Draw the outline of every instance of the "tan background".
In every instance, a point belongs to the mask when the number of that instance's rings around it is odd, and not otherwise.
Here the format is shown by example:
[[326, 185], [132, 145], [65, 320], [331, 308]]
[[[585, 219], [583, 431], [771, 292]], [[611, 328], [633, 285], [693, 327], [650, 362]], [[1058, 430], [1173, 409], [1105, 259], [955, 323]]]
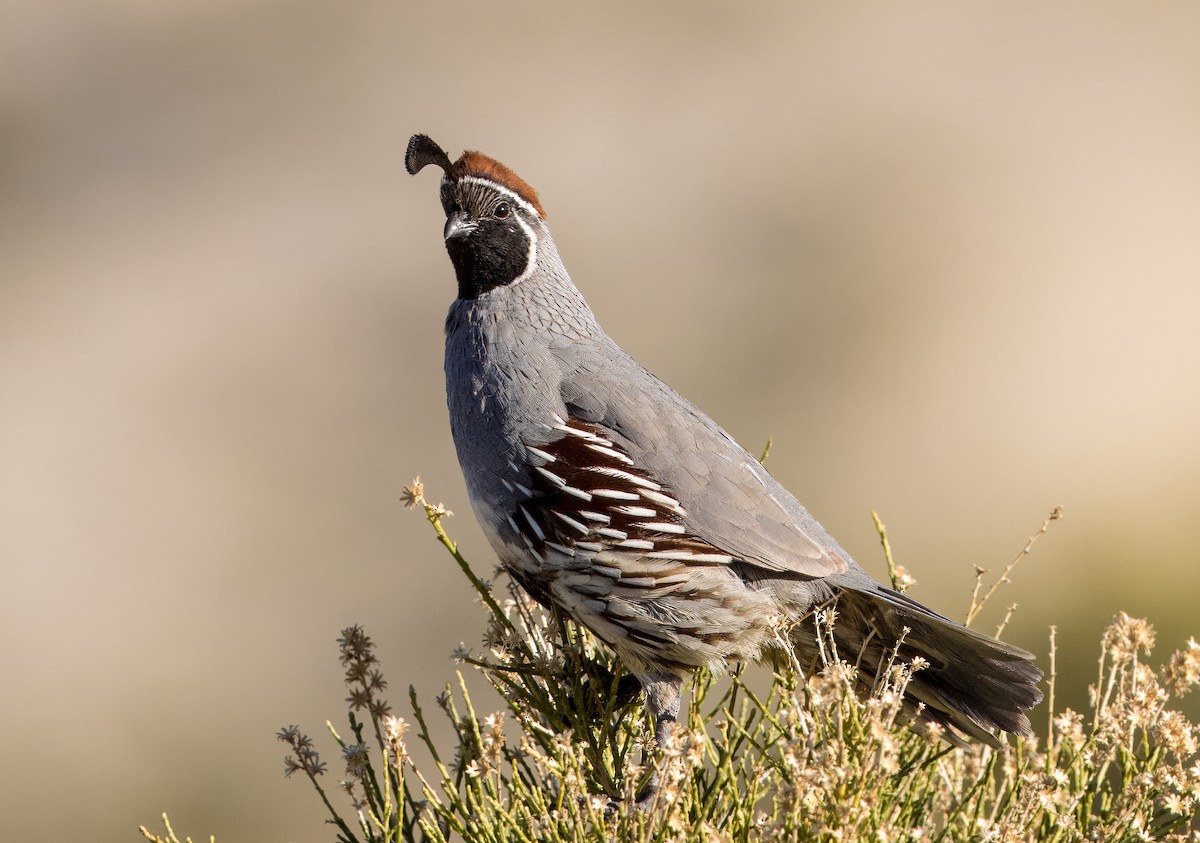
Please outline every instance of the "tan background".
[[966, 608], [974, 565], [1001, 568], [1056, 503], [1067, 513], [984, 619], [991, 628], [1008, 602], [1020, 602], [1010, 637], [1044, 653], [1047, 625], [1059, 624], [1068, 701], [1082, 706], [1102, 625], [1118, 608], [1152, 617], [1166, 650], [1198, 632], [1200, 512], [1200, 8], [1194, 4], [783, 5], [449, 3], [13, 2], [0, 10], [0, 759], [0, 824], [3, 838], [129, 840], [167, 808], [181, 831], [222, 840], [331, 840], [314, 796], [283, 773], [276, 728], [344, 717], [334, 641], [341, 626], [361, 621], [377, 639], [399, 703], [409, 682], [430, 697], [450, 674], [450, 649], [479, 640], [480, 612], [419, 518], [399, 507], [400, 487], [416, 473], [458, 514], [450, 527], [484, 568], [487, 558], [454, 462], [441, 391], [441, 323], [454, 286], [442, 248], [435, 176], [403, 173], [402, 150], [410, 133], [424, 130], [449, 149], [483, 148], [539, 187], [567, 264], [611, 334], [753, 449], [775, 436], [771, 468], [873, 572], [882, 571], [868, 511], [882, 512], [899, 555], [921, 581], [913, 594], [958, 618]]

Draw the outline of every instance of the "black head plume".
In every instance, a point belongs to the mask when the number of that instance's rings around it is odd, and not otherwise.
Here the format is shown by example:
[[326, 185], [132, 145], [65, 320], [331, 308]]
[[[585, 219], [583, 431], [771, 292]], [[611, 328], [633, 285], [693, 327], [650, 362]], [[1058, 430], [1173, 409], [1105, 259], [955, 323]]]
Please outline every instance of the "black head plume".
[[415, 134], [408, 143], [405, 159], [406, 168], [409, 173], [414, 175], [429, 164], [436, 164], [450, 177], [453, 166], [446, 152], [425, 134]]

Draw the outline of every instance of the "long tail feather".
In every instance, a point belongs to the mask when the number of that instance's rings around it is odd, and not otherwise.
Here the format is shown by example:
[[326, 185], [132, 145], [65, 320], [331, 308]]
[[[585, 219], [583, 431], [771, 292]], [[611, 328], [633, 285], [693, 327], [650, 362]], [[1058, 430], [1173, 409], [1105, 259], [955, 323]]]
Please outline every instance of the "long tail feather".
[[[998, 747], [995, 729], [1028, 737], [1032, 733], [1026, 712], [1040, 702], [1043, 695], [1038, 685], [1042, 676], [1030, 653], [955, 623], [897, 592], [880, 587], [870, 591], [845, 589], [836, 597], [833, 636], [842, 657], [859, 665], [860, 685], [867, 692], [893, 657], [905, 664], [920, 656], [928, 665], [914, 673], [906, 689], [905, 713], [912, 728], [925, 733], [931, 723], [940, 726], [946, 739], [957, 745], [975, 739]], [[805, 623], [792, 636], [799, 652], [814, 653], [814, 631], [811, 623]]]

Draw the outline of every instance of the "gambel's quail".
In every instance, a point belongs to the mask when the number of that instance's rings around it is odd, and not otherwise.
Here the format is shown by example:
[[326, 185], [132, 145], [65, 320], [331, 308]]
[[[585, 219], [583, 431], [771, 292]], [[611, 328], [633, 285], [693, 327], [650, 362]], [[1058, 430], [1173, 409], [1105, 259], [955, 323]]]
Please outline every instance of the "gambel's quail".
[[810, 617], [816, 608], [836, 604], [834, 639], [840, 654], [856, 663], [865, 689], [899, 645], [899, 658], [927, 660], [907, 686], [906, 708], [917, 730], [934, 723], [955, 744], [971, 737], [996, 746], [995, 729], [1029, 736], [1028, 710], [1041, 700], [1040, 672], [1030, 654], [947, 619], [869, 577], [789, 492], [710, 418], [637, 363], [602, 330], [560, 260], [536, 192], [509, 168], [478, 152], [466, 152], [455, 162], [426, 135], [415, 135], [407, 147], [406, 168], [413, 175], [430, 163], [440, 167], [445, 243], [457, 277], [458, 293], [446, 320], [445, 373], [452, 435], [477, 519], [506, 570], [538, 601], [558, 607], [608, 644], [640, 682], [661, 746], [679, 712], [682, 685], [696, 668], [772, 656], [779, 621], [796, 621], [791, 642], [802, 663], [816, 658], [817, 642]]

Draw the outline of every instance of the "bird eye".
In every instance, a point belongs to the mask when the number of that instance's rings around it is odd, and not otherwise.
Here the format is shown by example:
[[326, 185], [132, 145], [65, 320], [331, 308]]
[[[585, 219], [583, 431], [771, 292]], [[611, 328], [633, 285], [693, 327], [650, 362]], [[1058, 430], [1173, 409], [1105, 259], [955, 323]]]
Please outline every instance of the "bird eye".
[[500, 202], [495, 208], [493, 212], [495, 217], [502, 218], [509, 216], [511, 209], [509, 204], [505, 202]]

